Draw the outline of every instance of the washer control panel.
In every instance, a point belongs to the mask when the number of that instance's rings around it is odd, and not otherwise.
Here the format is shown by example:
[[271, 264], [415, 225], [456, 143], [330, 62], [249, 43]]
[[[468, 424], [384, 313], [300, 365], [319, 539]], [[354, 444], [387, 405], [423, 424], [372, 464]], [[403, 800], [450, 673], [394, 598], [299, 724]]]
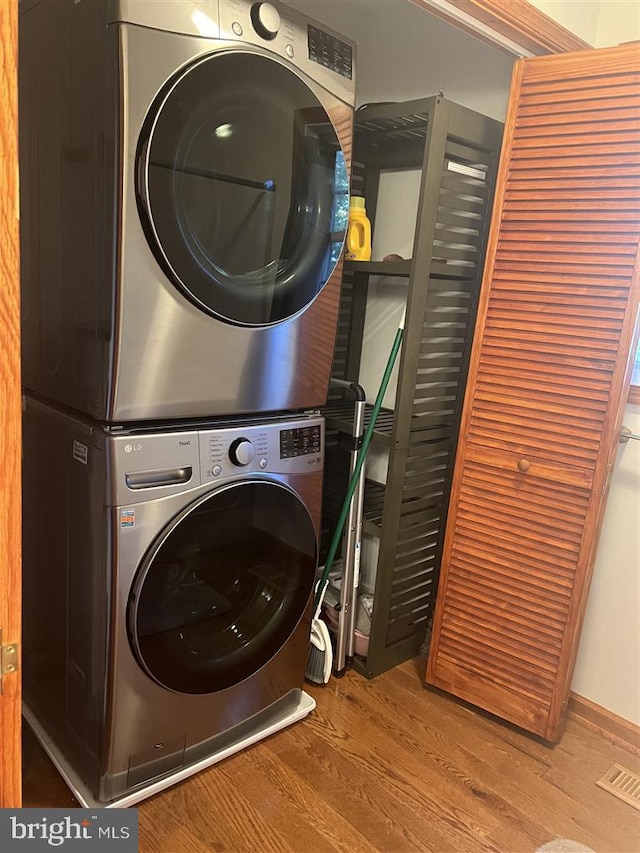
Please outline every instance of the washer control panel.
[[254, 459], [256, 454], [256, 450], [252, 441], [248, 438], [241, 437], [233, 441], [229, 449], [229, 458], [234, 465], [240, 467], [249, 465]]
[[281, 20], [279, 12], [272, 3], [266, 2], [254, 2], [251, 8], [251, 19], [255, 30], [259, 35], [267, 40], [271, 40], [275, 38], [280, 28]]
[[319, 416], [306, 416], [290, 420], [273, 423], [204, 431], [200, 432], [200, 462], [202, 482], [213, 481], [244, 473], [301, 473], [323, 469], [324, 453], [324, 419]]
[[280, 459], [289, 459], [301, 456], [316, 455], [320, 453], [321, 443], [321, 432], [319, 423], [313, 425], [289, 428], [280, 430]]
[[199, 488], [205, 484], [248, 475], [282, 475], [322, 471], [324, 462], [324, 418], [318, 415], [302, 415], [284, 420], [240, 425], [197, 428], [183, 432], [161, 429], [154, 432], [134, 431], [108, 438], [108, 451], [110, 474], [110, 506], [133, 505]]

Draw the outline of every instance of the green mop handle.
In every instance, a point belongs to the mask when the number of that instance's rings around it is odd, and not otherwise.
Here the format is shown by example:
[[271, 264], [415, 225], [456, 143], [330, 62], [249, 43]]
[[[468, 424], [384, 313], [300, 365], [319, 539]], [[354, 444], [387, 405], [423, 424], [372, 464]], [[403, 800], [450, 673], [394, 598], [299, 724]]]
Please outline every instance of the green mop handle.
[[355, 466], [350, 478], [346, 494], [326, 558], [323, 572], [320, 581], [317, 586], [314, 602], [314, 611], [317, 611], [324, 594], [328, 579], [339, 545], [344, 527], [349, 511], [349, 507], [354, 494], [373, 434], [376, 422], [397, 356], [403, 338], [406, 309], [405, 309], [398, 327], [381, 382], [373, 408], [371, 418], [364, 435]]

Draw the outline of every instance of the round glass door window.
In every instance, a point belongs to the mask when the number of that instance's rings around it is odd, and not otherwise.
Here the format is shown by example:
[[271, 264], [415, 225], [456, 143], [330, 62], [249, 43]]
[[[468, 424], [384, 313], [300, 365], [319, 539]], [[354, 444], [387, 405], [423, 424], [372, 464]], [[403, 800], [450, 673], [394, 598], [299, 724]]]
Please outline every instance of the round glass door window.
[[316, 534], [309, 513], [296, 495], [277, 483], [247, 482], [220, 489], [186, 511], [161, 538], [144, 562], [134, 582], [129, 598], [128, 617], [130, 640], [138, 660], [151, 677], [169, 690], [191, 694], [212, 693], [240, 683], [272, 659], [288, 640], [303, 615], [313, 588], [317, 556]]
[[343, 153], [335, 130], [321, 102], [301, 79], [277, 61], [252, 53], [224, 52], [209, 56], [188, 68], [160, 94], [142, 131], [137, 156], [139, 210], [151, 248], [175, 285], [204, 311], [232, 323], [251, 326], [270, 325], [286, 319], [310, 304], [326, 283], [342, 251], [348, 217], [348, 182]]

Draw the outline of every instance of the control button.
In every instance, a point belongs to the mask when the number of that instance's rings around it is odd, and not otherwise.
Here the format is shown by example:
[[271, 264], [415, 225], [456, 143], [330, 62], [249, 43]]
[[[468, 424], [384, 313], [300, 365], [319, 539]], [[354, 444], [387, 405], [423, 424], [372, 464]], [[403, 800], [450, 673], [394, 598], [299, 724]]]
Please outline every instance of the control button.
[[240, 23], [236, 21], [234, 21], [231, 27], [234, 34], [239, 37], [243, 35], [243, 29]]
[[286, 54], [289, 58], [293, 58], [294, 56], [294, 49], [292, 45], [291, 44], [287, 44], [285, 48], [285, 52]]
[[256, 451], [252, 443], [249, 439], [242, 437], [233, 441], [229, 449], [229, 458], [234, 465], [241, 466], [246, 466], [254, 459]]
[[267, 467], [268, 463], [267, 459], [266, 458], [262, 458], [259, 462], [259, 467], [264, 470]]
[[258, 2], [253, 4], [251, 11], [251, 18], [255, 31], [262, 37], [268, 40], [274, 39], [278, 32], [281, 20], [279, 12], [271, 3], [265, 2]]
[[217, 465], [212, 468], [212, 475], [214, 476], [218, 476], [221, 474], [222, 470], [221, 466]]

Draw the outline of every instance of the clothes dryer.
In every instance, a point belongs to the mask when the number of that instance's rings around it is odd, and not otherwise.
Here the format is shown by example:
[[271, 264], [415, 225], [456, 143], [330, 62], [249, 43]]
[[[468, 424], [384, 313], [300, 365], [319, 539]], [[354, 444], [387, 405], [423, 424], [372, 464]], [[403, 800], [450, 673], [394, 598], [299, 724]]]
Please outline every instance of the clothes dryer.
[[20, 20], [20, 76], [24, 386], [33, 392], [108, 422], [223, 416], [313, 408], [325, 402], [335, 337], [341, 278], [341, 258], [348, 212], [348, 179], [354, 96], [354, 44], [283, 5], [245, 0], [106, 0], [95, 2], [24, 0]]
[[132, 803], [306, 715], [316, 704], [302, 690], [309, 647], [312, 594], [315, 582], [323, 469], [323, 419], [317, 416], [186, 429], [129, 430], [98, 427], [27, 398], [24, 419], [24, 600], [23, 677], [26, 717], [83, 804]]

